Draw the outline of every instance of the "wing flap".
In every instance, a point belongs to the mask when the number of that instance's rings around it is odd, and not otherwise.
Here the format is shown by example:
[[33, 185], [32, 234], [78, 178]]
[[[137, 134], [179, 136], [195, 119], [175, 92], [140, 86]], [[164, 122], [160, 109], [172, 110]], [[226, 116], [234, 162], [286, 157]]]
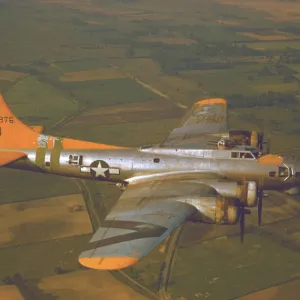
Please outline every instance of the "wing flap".
[[21, 152], [5, 150], [6, 151], [0, 151], [0, 167], [2, 167], [10, 163], [19, 159], [28, 156], [25, 153]]

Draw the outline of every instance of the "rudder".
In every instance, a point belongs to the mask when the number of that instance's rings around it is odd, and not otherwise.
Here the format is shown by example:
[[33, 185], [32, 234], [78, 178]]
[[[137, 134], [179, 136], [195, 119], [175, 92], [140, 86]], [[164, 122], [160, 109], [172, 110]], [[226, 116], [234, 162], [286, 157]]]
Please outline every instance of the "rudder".
[[2, 95], [0, 93], [0, 148], [28, 149], [37, 147], [37, 141], [38, 133], [22, 122], [15, 116], [6, 103]]

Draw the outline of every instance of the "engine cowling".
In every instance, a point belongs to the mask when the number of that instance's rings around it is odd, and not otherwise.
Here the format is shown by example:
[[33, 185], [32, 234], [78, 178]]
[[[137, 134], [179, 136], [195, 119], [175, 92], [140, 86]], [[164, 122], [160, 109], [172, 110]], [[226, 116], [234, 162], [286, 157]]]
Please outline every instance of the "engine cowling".
[[225, 182], [214, 180], [215, 181], [206, 180], [208, 181], [203, 180], [203, 183], [209, 184], [212, 187], [221, 195], [228, 198], [234, 198], [238, 199], [243, 203], [245, 207], [255, 207], [257, 204], [257, 185], [255, 181], [247, 181], [243, 183], [245, 184], [238, 184], [235, 182], [231, 182], [223, 181]]
[[241, 202], [247, 207], [255, 207], [257, 206], [258, 198], [258, 192], [257, 183], [253, 181], [248, 181], [243, 184], [244, 185], [239, 185], [239, 191], [240, 189], [239, 196], [238, 198], [242, 201]]
[[199, 199], [198, 200], [198, 204], [193, 203], [196, 208], [197, 208], [198, 212], [190, 221], [197, 222], [213, 224], [236, 224], [239, 219], [239, 209], [231, 200], [224, 197], [204, 197]]
[[220, 199], [216, 201], [216, 224], [226, 224], [231, 225], [236, 224], [239, 220], [239, 210], [237, 206], [233, 205], [231, 205], [229, 200], [225, 198], [224, 199]]
[[234, 140], [236, 145], [247, 145], [259, 148], [260, 149], [262, 145], [263, 139], [263, 133], [261, 132], [255, 131], [239, 130], [235, 130], [233, 131], [229, 131], [229, 138], [233, 140]]

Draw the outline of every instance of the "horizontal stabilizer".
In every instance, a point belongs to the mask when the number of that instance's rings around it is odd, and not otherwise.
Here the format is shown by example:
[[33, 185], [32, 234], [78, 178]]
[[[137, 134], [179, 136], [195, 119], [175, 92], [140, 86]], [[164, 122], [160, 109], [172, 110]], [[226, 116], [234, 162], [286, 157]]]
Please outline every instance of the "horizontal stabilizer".
[[21, 152], [5, 150], [6, 151], [0, 151], [0, 167], [4, 166], [10, 163], [19, 159], [28, 156], [25, 153]]

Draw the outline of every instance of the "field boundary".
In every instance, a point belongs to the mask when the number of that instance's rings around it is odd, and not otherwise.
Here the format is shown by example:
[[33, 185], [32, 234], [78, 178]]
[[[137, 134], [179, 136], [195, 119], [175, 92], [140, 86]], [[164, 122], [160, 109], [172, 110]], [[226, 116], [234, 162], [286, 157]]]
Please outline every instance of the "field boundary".
[[228, 299], [231, 300], [238, 300], [249, 295], [258, 293], [259, 292], [270, 289], [271, 288], [280, 286], [291, 282], [296, 281], [300, 279], [300, 276], [295, 276], [297, 277], [294, 277], [290, 279], [274, 285], [261, 289], [257, 290], [256, 291], [247, 293], [248, 294], [240, 295], [237, 299], [236, 297], [234, 298]]

